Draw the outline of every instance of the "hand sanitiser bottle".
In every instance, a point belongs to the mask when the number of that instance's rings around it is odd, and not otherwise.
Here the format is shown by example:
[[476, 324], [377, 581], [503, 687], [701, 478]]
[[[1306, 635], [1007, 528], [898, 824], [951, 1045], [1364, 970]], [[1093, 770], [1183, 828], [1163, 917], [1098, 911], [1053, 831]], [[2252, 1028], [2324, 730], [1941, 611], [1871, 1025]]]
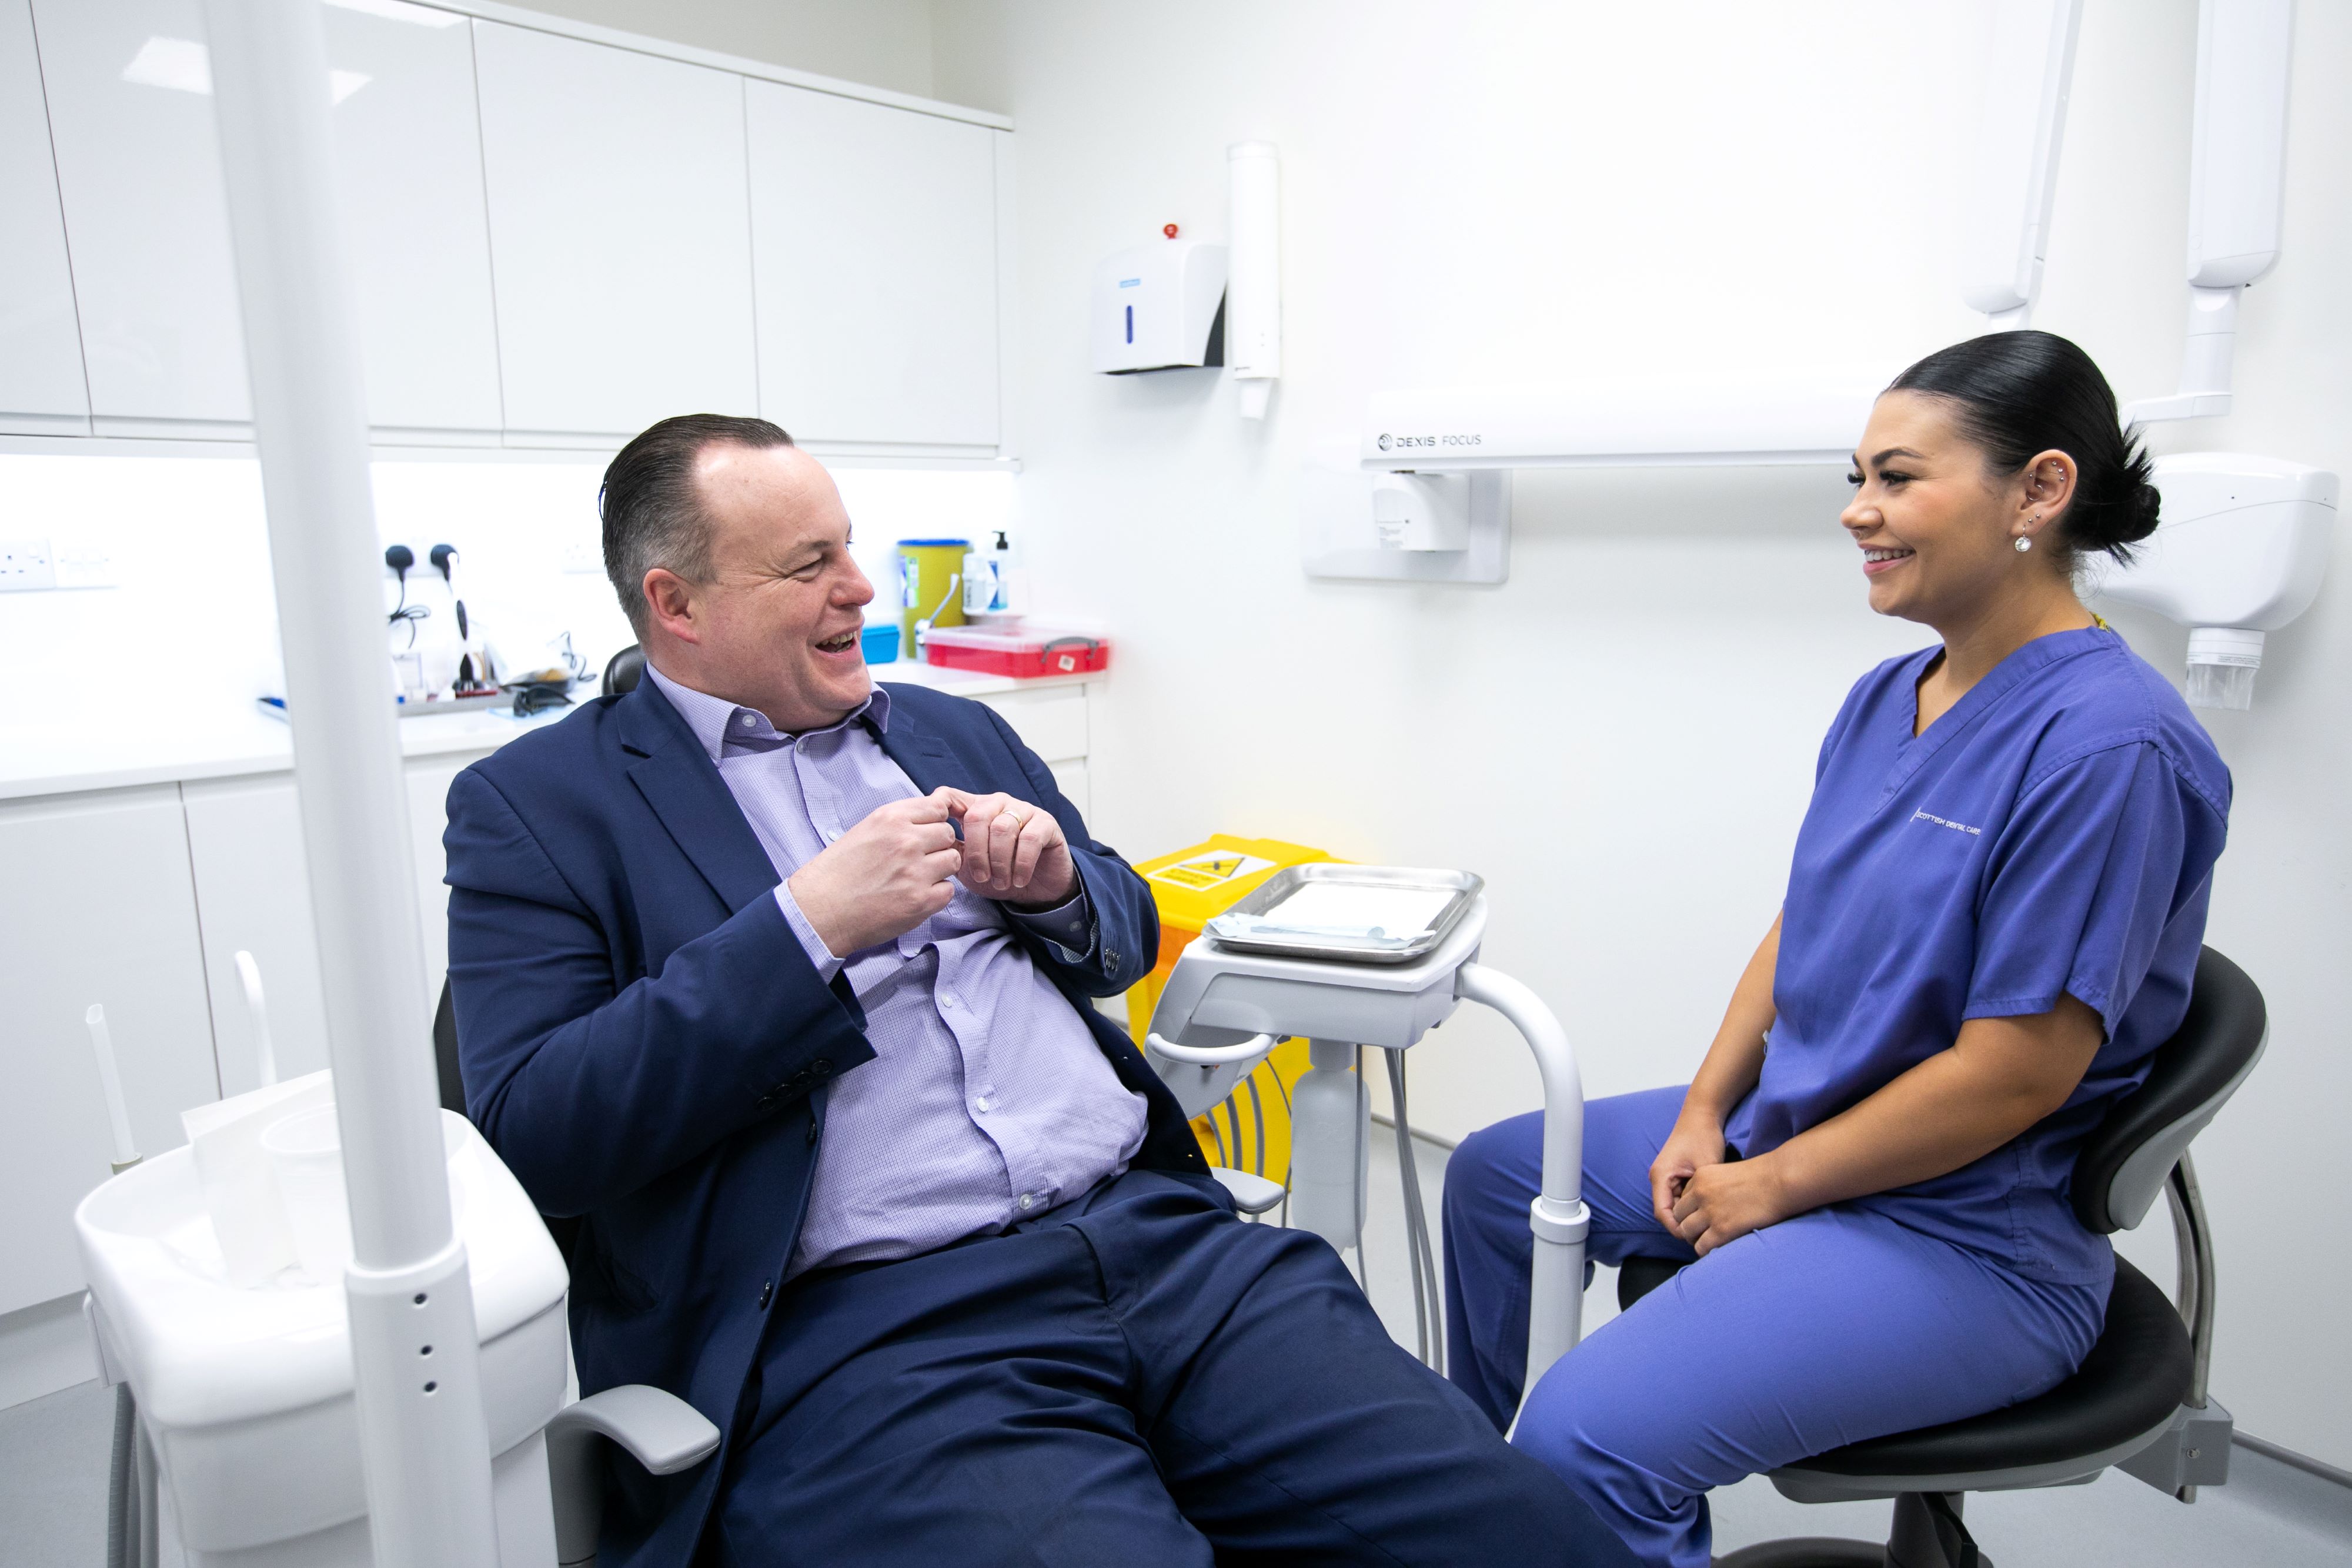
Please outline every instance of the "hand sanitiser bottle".
[[985, 551], [974, 550], [964, 556], [965, 614], [1004, 612], [1017, 610], [1013, 554], [1004, 530], [995, 530], [994, 543]]

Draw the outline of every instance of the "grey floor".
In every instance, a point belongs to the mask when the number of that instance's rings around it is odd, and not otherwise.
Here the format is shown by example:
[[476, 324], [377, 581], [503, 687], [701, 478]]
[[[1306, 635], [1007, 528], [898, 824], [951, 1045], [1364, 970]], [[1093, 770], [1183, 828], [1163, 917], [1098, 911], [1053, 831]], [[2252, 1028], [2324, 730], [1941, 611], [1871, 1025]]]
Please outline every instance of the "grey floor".
[[[2309, 1568], [2352, 1563], [2352, 1489], [2338, 1489], [2241, 1448], [2234, 1452], [2232, 1482], [2188, 1507], [2115, 1472], [2086, 1487], [1970, 1498], [1967, 1516], [1989, 1558], [2005, 1568]], [[98, 1568], [104, 1561], [104, 1506], [111, 1398], [94, 1382], [0, 1411], [0, 1568]], [[1884, 1539], [1886, 1504], [1803, 1506], [1786, 1501], [1759, 1478], [1716, 1492], [1713, 1502], [1717, 1551], [1791, 1534]], [[1399, 1342], [1412, 1348], [1416, 1337], [1396, 1155], [1389, 1128], [1375, 1126], [1365, 1252], [1371, 1300]], [[1446, 1151], [1417, 1141], [1417, 1162], [1433, 1228]], [[1613, 1314], [1613, 1278], [1603, 1270], [1587, 1302], [1588, 1332]], [[166, 1543], [165, 1568], [180, 1563], [179, 1553]]]

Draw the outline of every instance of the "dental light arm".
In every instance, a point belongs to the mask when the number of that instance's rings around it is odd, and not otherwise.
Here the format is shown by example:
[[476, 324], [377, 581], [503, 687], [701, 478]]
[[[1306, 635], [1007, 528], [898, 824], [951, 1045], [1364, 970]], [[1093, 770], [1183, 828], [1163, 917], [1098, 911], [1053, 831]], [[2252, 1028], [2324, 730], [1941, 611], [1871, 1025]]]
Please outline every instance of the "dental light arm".
[[2002, 0], [1996, 12], [1985, 93], [1961, 233], [1960, 291], [1967, 305], [1990, 316], [1993, 331], [2028, 327], [2042, 277], [2080, 23], [2081, 0]]
[[2287, 95], [2291, 69], [2292, 0], [2205, 0], [2200, 10], [2198, 66], [2192, 138], [2188, 246], [2188, 328], [2181, 376], [2176, 394], [2135, 402], [2123, 412], [2127, 425], [2226, 414], [2232, 406], [2231, 375], [2239, 296], [2266, 274], [2279, 256], [2284, 184]]

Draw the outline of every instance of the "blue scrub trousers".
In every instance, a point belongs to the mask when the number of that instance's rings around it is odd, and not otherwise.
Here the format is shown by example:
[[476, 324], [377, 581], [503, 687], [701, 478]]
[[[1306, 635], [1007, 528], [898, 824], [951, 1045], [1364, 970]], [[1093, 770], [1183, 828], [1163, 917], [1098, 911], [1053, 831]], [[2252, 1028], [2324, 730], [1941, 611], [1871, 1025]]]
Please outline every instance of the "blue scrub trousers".
[[1241, 1222], [1209, 1179], [1133, 1170], [1014, 1231], [899, 1261], [825, 1270], [791, 1281], [777, 1305], [745, 1403], [701, 1560], [740, 1568], [792, 1564], [1211, 1568], [1211, 1564], [1566, 1564], [1633, 1568], [1632, 1557], [1569, 1487], [1507, 1443], [1471, 1402], [1392, 1342], [1334, 1251], [1312, 1234]]
[[[1600, 1329], [1547, 1373], [1526, 1405], [1514, 1442], [1567, 1480], [1644, 1563], [1707, 1568], [1711, 1542], [1706, 1490], [1858, 1440], [1980, 1414], [2045, 1392], [2078, 1366], [2105, 1323], [2105, 1285], [2055, 1285], [2020, 1276], [1988, 1257], [1899, 1225], [1864, 1199], [1800, 1215], [1718, 1248]], [[1484, 1129], [1461, 1144], [1447, 1167], [1444, 1197], [1448, 1373], [1500, 1428], [1509, 1426], [1525, 1375], [1531, 1244], [1528, 1209], [1540, 1185], [1541, 1116], [1530, 1113]], [[1582, 1195], [1591, 1213], [1588, 1259], [1612, 1265], [1637, 1256], [1691, 1260], [1693, 1249], [1661, 1228], [1652, 1212], [1647, 1171], [1672, 1129], [1686, 1089], [1676, 1086], [1595, 1101], [1587, 1106]]]

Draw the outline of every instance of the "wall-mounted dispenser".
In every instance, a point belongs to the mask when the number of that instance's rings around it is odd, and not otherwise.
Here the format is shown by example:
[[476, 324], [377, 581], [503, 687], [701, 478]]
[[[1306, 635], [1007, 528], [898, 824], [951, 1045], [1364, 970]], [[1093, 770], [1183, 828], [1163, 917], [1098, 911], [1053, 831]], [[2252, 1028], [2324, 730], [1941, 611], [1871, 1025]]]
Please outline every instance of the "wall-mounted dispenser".
[[1115, 374], [1161, 370], [1221, 366], [1224, 363], [1224, 299], [1227, 277], [1227, 247], [1178, 236], [1171, 224], [1164, 239], [1116, 253], [1096, 266], [1092, 287], [1090, 361], [1093, 371]]
[[2284, 626], [2309, 607], [2321, 585], [2333, 541], [2340, 484], [2334, 473], [2275, 459], [2232, 453], [2196, 453], [2164, 457], [2156, 464], [2156, 481], [2162, 496], [2161, 520], [2156, 533], [2139, 546], [2131, 566], [2116, 570], [2096, 586], [2105, 599], [2147, 608], [2190, 628], [2186, 685], [2189, 701], [2202, 707], [2249, 709], [2266, 633]]
[[1243, 418], [1262, 419], [1267, 411], [1273, 382], [1280, 373], [1279, 162], [1276, 147], [1267, 141], [1237, 142], [1229, 148], [1231, 266], [1228, 355]]

